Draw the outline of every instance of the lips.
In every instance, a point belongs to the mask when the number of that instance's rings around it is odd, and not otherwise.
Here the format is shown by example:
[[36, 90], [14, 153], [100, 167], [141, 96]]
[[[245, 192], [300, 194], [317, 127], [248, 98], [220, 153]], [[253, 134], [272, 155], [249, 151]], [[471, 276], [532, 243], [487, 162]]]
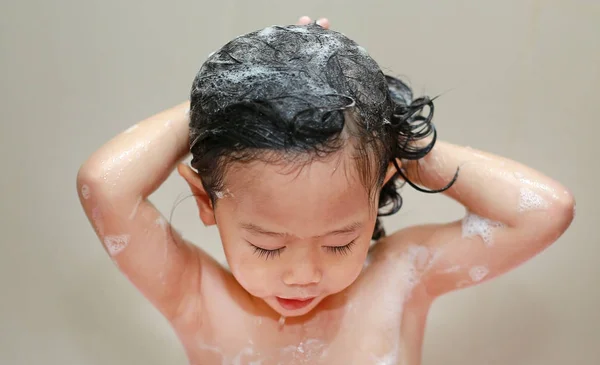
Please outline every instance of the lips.
[[283, 298], [277, 297], [277, 300], [280, 305], [287, 310], [296, 310], [301, 309], [305, 307], [311, 303], [315, 298], [316, 297], [306, 298], [292, 298], [294, 299]]

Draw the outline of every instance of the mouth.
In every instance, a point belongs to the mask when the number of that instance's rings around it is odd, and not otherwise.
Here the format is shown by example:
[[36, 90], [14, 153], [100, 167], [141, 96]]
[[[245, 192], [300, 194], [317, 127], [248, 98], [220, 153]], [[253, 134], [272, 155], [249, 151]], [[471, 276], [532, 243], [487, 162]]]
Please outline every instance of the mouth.
[[278, 302], [281, 306], [287, 310], [296, 310], [301, 309], [309, 305], [315, 298], [316, 297], [304, 298], [286, 298], [276, 297]]

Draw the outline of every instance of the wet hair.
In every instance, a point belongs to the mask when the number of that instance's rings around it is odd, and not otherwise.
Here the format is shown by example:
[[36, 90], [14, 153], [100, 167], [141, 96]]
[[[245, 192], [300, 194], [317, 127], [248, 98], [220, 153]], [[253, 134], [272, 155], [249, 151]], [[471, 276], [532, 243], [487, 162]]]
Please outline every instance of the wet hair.
[[[332, 155], [351, 143], [357, 171], [370, 196], [381, 187], [378, 202], [378, 217], [396, 213], [403, 202], [398, 191], [400, 178], [419, 190], [426, 191], [411, 182], [395, 160], [420, 160], [434, 147], [436, 134], [432, 120], [434, 108], [432, 100], [425, 96], [414, 99], [410, 88], [399, 79], [386, 75], [362, 47], [341, 33], [325, 29], [313, 23], [305, 26], [273, 26], [237, 37], [209, 56], [194, 79], [191, 91], [190, 122], [190, 150], [193, 157], [191, 164], [198, 172], [206, 191], [214, 204], [217, 191], [223, 191], [226, 169], [232, 162], [243, 163], [259, 160], [271, 163], [281, 162], [303, 164]], [[379, 217], [371, 239], [376, 240], [386, 235]], [[382, 187], [390, 161], [398, 172]], [[419, 147], [412, 143], [434, 134], [429, 145]]]

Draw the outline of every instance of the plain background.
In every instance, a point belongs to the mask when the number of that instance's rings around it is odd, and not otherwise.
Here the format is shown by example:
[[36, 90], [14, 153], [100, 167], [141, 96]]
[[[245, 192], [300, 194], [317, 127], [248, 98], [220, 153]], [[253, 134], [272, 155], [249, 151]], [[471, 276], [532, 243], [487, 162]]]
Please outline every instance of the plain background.
[[[388, 73], [408, 78], [417, 94], [442, 95], [437, 101], [435, 121], [442, 139], [506, 156], [528, 164], [567, 185], [577, 198], [577, 217], [569, 230], [556, 244], [519, 268], [495, 280], [441, 298], [434, 304], [425, 335], [424, 364], [600, 365], [600, 242], [598, 234], [598, 141], [600, 106], [600, 3], [592, 0], [549, 1], [312, 1], [128, 1], [35, 0], [3, 2], [0, 9], [1, 224], [0, 281], [0, 365], [24, 364], [155, 365], [187, 363], [184, 352], [167, 323], [114, 267], [95, 236], [79, 204], [74, 182], [79, 165], [101, 144], [138, 121], [186, 99], [194, 76], [208, 54], [238, 35], [274, 24], [292, 24], [302, 15], [330, 17], [333, 27], [362, 44]], [[151, 198], [166, 215], [182, 200], [173, 213], [173, 224], [187, 237], [223, 260], [217, 231], [203, 228], [185, 184], [175, 173]], [[426, 195], [404, 188], [405, 204], [402, 211], [386, 220], [388, 231], [411, 224], [460, 218], [464, 210], [442, 195]]]

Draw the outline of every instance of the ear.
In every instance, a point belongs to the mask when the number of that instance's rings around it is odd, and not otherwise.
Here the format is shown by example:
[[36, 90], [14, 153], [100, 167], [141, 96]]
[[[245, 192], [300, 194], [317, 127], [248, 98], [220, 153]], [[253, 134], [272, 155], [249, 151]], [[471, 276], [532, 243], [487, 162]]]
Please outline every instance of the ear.
[[205, 226], [215, 225], [216, 223], [213, 206], [209, 195], [205, 190], [202, 184], [201, 178], [198, 175], [190, 166], [180, 163], [177, 167], [180, 176], [184, 178], [188, 184], [195, 198], [199, 211], [200, 218]]
[[[385, 178], [384, 179], [383, 185], [384, 185], [393, 177], [396, 172], [397, 174], [397, 170], [393, 163], [390, 162], [388, 166], [388, 167]], [[397, 163], [399, 167], [402, 167], [402, 163], [400, 159], [396, 159], [396, 163]]]

